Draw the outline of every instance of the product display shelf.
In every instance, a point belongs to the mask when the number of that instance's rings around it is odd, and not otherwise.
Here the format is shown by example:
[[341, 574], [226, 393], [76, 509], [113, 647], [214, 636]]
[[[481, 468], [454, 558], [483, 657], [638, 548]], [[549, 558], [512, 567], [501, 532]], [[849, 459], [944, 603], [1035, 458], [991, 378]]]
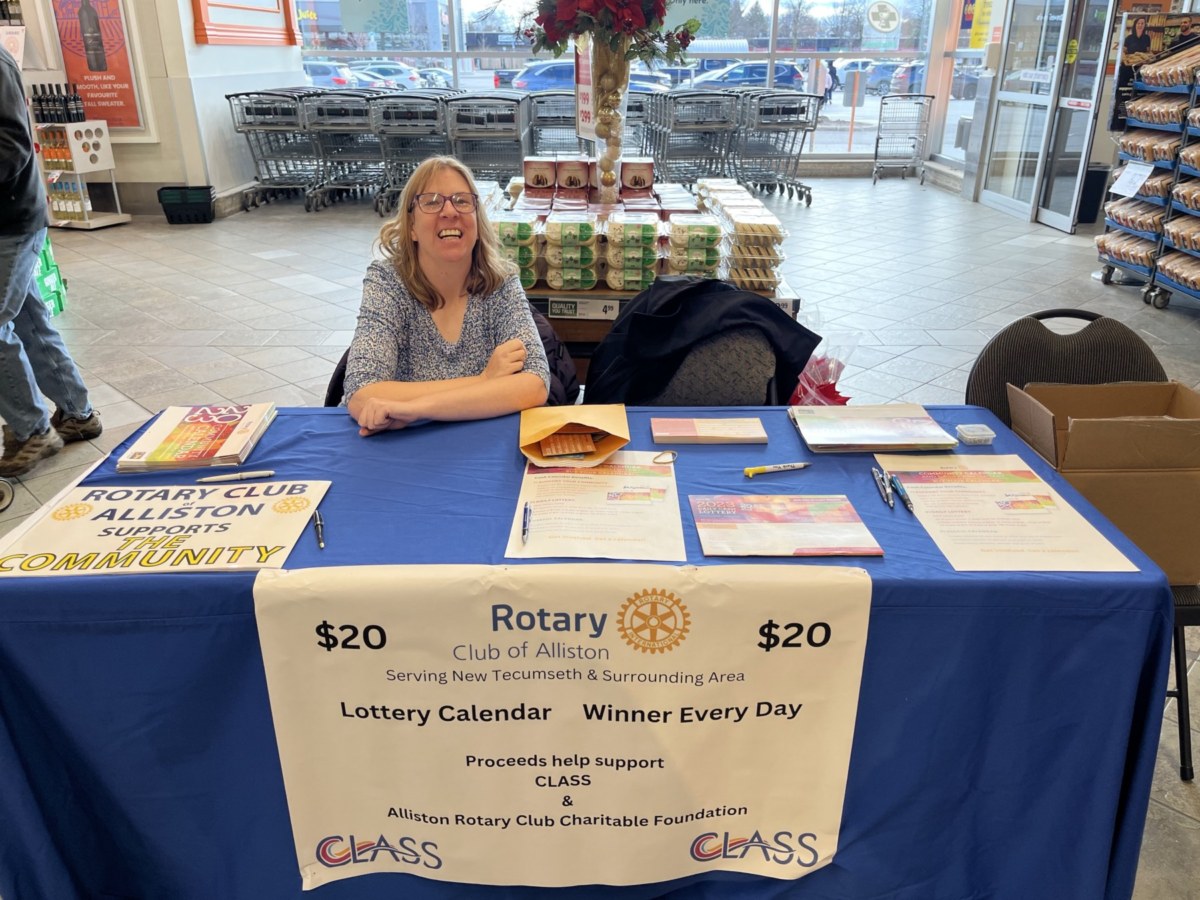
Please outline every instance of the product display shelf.
[[[115, 176], [115, 167], [108, 125], [103, 119], [70, 123], [43, 123], [35, 126], [41, 164], [51, 211], [51, 224], [56, 227], [91, 230], [129, 222], [133, 217], [121, 211]], [[86, 175], [105, 172], [108, 176], [116, 209], [113, 213], [93, 211]]]
[[[1181, 163], [1179, 154], [1200, 136], [1200, 129], [1188, 125], [1187, 115], [1198, 104], [1197, 79], [1200, 73], [1197, 69], [1188, 85], [1160, 86], [1149, 84], [1136, 77], [1133, 82], [1135, 97], [1151, 94], [1169, 94], [1185, 96], [1190, 100], [1179, 124], [1151, 123], [1129, 115], [1126, 119], [1126, 130], [1149, 130], [1181, 135], [1182, 139], [1178, 152], [1172, 160], [1147, 160], [1122, 150], [1117, 153], [1118, 159], [1127, 162], [1149, 163], [1157, 170], [1169, 171], [1173, 174], [1168, 196], [1178, 183], [1180, 176], [1200, 177], [1200, 171]], [[1157, 263], [1165, 254], [1176, 249], [1161, 232], [1140, 230], [1115, 221], [1105, 215], [1106, 233], [1117, 230], [1156, 244], [1151, 266], [1144, 266], [1116, 259], [1102, 252], [1097, 253], [1102, 266], [1101, 281], [1110, 285], [1115, 270], [1125, 271], [1146, 280], [1142, 293], [1143, 301], [1160, 309], [1168, 305], [1172, 293], [1178, 286], [1170, 281], [1171, 289], [1162, 285], [1168, 281], [1157, 271]], [[1174, 201], [1140, 195], [1135, 198], [1166, 209], [1162, 225], [1164, 229], [1176, 212], [1190, 215], [1200, 215], [1200, 211], [1192, 211]], [[1197, 295], [1184, 289], [1188, 297]]]

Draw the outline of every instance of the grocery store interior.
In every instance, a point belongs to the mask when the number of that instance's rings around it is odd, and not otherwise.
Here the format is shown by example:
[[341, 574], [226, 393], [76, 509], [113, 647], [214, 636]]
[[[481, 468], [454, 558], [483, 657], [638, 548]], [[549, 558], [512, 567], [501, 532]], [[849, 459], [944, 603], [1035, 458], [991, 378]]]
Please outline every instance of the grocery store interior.
[[[1136, 275], [1120, 272], [1106, 285], [1093, 239], [1106, 229], [1098, 209], [1115, 156], [1115, 133], [1109, 131], [1112, 59], [1122, 18], [1117, 2], [897, 0], [898, 23], [868, 15], [868, 3], [710, 1], [672, 6], [668, 24], [696, 15], [703, 25], [688, 64], [647, 69], [645, 92], [781, 84], [821, 94], [827, 78], [833, 83], [784, 183], [757, 193], [787, 231], [779, 276], [801, 301], [799, 318], [849, 355], [838, 388], [854, 402], [962, 403], [970, 364], [991, 336], [1018, 316], [1049, 308], [1076, 307], [1116, 318], [1135, 329], [1157, 353], [1170, 378], [1200, 390], [1200, 301], [1177, 293], [1162, 309], [1146, 301]], [[307, 190], [255, 191], [263, 173], [262, 146], [239, 128], [228, 95], [290, 87], [402, 92], [443, 86], [477, 93], [564, 88], [550, 57], [532, 58], [516, 32], [523, 24], [510, 7], [460, 0], [378, 4], [304, 0], [269, 12], [235, 5], [114, 1], [96, 5], [120, 33], [124, 84], [84, 105], [90, 120], [103, 118], [111, 134], [110, 163], [88, 175], [92, 216], [121, 212], [119, 224], [51, 229], [53, 253], [65, 284], [64, 309], [55, 317], [106, 425], [102, 437], [73, 444], [15, 483], [16, 499], [0, 516], [0, 535], [10, 531], [165, 406], [220, 401], [320, 406], [332, 369], [352, 338], [364, 271], [383, 220], [369, 189], [306, 197]], [[1180, 781], [1174, 701], [1167, 706], [1134, 898], [1145, 900], [1200, 898], [1200, 787]], [[68, 33], [49, 0], [10, 0], [7, 15], [26, 27], [23, 66], [27, 87], [74, 83], [59, 36]], [[922, 108], [916, 156], [879, 159], [879, 129], [892, 93], [932, 97]], [[158, 193], [165, 185], [201, 189], [212, 221], [169, 223]], [[1190, 629], [1188, 649], [1193, 697], [1200, 696], [1200, 629]], [[792, 186], [811, 188], [811, 206]]]

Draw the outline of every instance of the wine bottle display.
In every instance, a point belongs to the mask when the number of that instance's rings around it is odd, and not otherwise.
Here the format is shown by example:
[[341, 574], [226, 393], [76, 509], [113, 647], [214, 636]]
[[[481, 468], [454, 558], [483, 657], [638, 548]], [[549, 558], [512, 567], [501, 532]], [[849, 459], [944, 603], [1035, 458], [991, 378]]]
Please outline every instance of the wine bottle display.
[[78, 16], [88, 69], [93, 72], [107, 71], [107, 62], [101, 29], [99, 16], [89, 0], [82, 0], [79, 10]]

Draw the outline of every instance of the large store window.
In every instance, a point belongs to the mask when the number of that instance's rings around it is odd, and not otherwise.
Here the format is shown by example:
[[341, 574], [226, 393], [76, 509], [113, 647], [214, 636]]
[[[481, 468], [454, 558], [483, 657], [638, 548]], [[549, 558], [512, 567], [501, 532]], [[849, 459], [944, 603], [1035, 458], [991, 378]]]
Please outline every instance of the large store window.
[[[829, 155], [872, 154], [881, 95], [889, 91], [926, 92], [925, 75], [935, 0], [749, 0], [708, 0], [674, 5], [668, 14], [668, 26], [695, 16], [703, 25], [687, 66], [663, 67], [634, 77], [670, 88], [676, 85], [786, 83], [816, 93], [826, 92], [826, 70], [836, 75], [810, 152]], [[386, 87], [407, 77], [474, 91], [516, 86], [531, 89], [559, 88], [557, 67], [528, 68], [536, 62], [520, 32], [523, 11], [534, 9], [534, 0], [295, 0], [308, 79], [323, 86], [348, 87], [371, 83]], [[855, 105], [850, 89], [857, 76], [863, 99]]]

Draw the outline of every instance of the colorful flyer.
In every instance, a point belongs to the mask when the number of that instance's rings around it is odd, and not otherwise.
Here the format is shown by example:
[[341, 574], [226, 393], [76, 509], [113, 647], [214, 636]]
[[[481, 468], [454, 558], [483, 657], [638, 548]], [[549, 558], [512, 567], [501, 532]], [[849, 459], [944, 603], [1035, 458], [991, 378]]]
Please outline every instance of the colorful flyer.
[[77, 85], [88, 118], [106, 120], [111, 128], [138, 128], [142, 126], [130, 56], [128, 39], [120, 0], [52, 0], [64, 63], [66, 82]]

